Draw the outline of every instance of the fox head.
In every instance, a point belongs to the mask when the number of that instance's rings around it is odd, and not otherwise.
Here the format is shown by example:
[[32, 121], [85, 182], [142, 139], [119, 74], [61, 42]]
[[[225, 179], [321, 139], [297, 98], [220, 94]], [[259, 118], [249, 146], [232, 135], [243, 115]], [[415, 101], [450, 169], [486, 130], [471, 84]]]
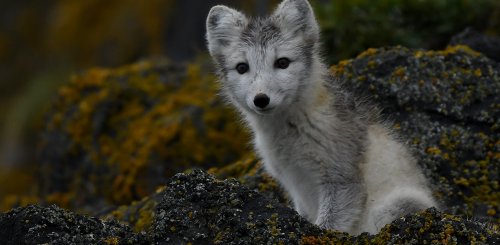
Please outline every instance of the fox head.
[[249, 19], [243, 14], [233, 9], [223, 6], [215, 6], [210, 11], [207, 20], [207, 31], [208, 49], [216, 65], [222, 84], [223, 91], [230, 101], [243, 111], [259, 115], [264, 115], [290, 109], [304, 102], [304, 96], [318, 77], [322, 70], [318, 52], [319, 47], [319, 28], [310, 4], [307, 0], [284, 0], [268, 18]]

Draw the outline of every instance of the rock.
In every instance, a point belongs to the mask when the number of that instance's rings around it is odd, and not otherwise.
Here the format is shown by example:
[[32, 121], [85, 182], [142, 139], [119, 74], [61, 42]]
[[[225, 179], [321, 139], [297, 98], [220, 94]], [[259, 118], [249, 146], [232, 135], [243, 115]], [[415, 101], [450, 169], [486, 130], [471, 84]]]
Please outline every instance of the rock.
[[254, 156], [247, 158], [230, 165], [220, 168], [213, 168], [208, 170], [208, 172], [215, 175], [219, 179], [223, 180], [229, 178], [236, 178], [243, 184], [249, 188], [277, 200], [282, 204], [286, 204], [290, 203], [289, 199], [286, 194], [277, 181], [273, 178], [264, 170], [261, 162]]
[[376, 237], [387, 240], [383, 244], [430, 244], [434, 243], [445, 244], [465, 244], [473, 242], [480, 244], [496, 244], [500, 242], [500, 234], [498, 228], [491, 225], [446, 214], [441, 213], [434, 208], [432, 208], [420, 213], [409, 215], [395, 221], [391, 224], [383, 229]]
[[362, 92], [379, 103], [384, 110], [384, 114], [394, 122], [394, 127], [413, 150], [426, 174], [433, 182], [436, 196], [443, 201], [443, 206], [449, 213], [487, 218], [500, 222], [500, 189], [499, 185], [500, 147], [500, 64], [464, 46], [454, 46], [442, 51], [413, 50], [401, 47], [376, 49], [370, 49], [354, 59], [341, 62], [332, 68], [339, 78], [346, 81], [346, 86]]
[[152, 227], [154, 241], [159, 244], [202, 243], [227, 244], [261, 244], [278, 243], [289, 244], [297, 241], [305, 234], [321, 234], [320, 229], [299, 216], [296, 212], [275, 200], [249, 189], [233, 179], [220, 181], [200, 170], [195, 170], [189, 174], [179, 174], [170, 179], [163, 194], [163, 198], [157, 208], [155, 221]]
[[[220, 168], [212, 168], [207, 171], [221, 181], [230, 178], [236, 178], [243, 185], [251, 190], [256, 191], [272, 199], [278, 200], [281, 204], [286, 205], [290, 203], [286, 195], [277, 182], [268, 174], [264, 170], [260, 162], [254, 156]], [[130, 225], [137, 232], [145, 231], [150, 228], [154, 218], [157, 205], [162, 199], [162, 193], [165, 188], [163, 185], [153, 194], [142, 199], [142, 200], [133, 202], [129, 205], [124, 205], [104, 215], [107, 219], [116, 219]]]
[[130, 228], [115, 221], [103, 221], [96, 218], [79, 215], [69, 212], [55, 206], [46, 208], [38, 206], [28, 206], [24, 208], [18, 208], [4, 214], [0, 214], [0, 241], [4, 244], [108, 244], [150, 244], [145, 234], [139, 234], [132, 232]]
[[326, 232], [320, 236], [301, 237], [300, 244], [466, 244], [470, 243], [485, 244], [495, 244], [500, 242], [500, 234], [498, 228], [491, 225], [465, 219], [455, 216], [441, 213], [434, 208], [433, 208], [414, 214], [407, 215], [387, 225], [376, 235], [369, 235], [365, 233], [355, 237], [346, 238], [341, 236], [339, 240], [338, 234]]
[[217, 180], [212, 176], [200, 170], [195, 170], [188, 174], [179, 174], [171, 178], [161, 194], [163, 198], [156, 208], [153, 226], [149, 229], [152, 241], [156, 244], [277, 244], [383, 244], [405, 244], [456, 243], [460, 244], [472, 241], [487, 244], [492, 244], [500, 241], [499, 227], [442, 213], [433, 208], [416, 214], [408, 215], [397, 220], [383, 228], [379, 234], [371, 235], [365, 233], [358, 236], [351, 236], [345, 233], [323, 230], [305, 220], [289, 207], [278, 202], [274, 199], [250, 189], [234, 180]]
[[[222, 180], [229, 178], [235, 178], [247, 188], [251, 190], [256, 191], [269, 198], [278, 200], [283, 205], [288, 205], [289, 202], [285, 194], [276, 181], [263, 170], [258, 160], [254, 156], [237, 162], [221, 168], [211, 168], [208, 172], [214, 175], [217, 179]], [[161, 201], [164, 194], [165, 185], [156, 191], [157, 192], [138, 201], [136, 201], [129, 205], [124, 205], [115, 210], [105, 215], [106, 219], [115, 219], [130, 225], [137, 232], [145, 231], [149, 230], [154, 220], [156, 208]]]
[[156, 215], [156, 209], [158, 204], [162, 200], [163, 196], [164, 187], [160, 187], [155, 193], [142, 199], [139, 201], [135, 201], [128, 205], [124, 205], [106, 214], [103, 214], [103, 218], [107, 220], [111, 219], [118, 220], [119, 222], [127, 224], [132, 227], [135, 232], [144, 232], [149, 231]]
[[450, 40], [450, 45], [464, 45], [468, 46], [476, 51], [481, 53], [490, 58], [500, 63], [500, 38], [495, 36], [489, 36], [481, 33], [471, 28], [467, 28], [462, 32], [452, 37], [451, 42]]
[[217, 180], [212, 176], [200, 170], [195, 170], [188, 174], [179, 174], [171, 178], [166, 186], [156, 193], [152, 199], [161, 198], [156, 208], [151, 209], [153, 224], [139, 233], [132, 232], [130, 228], [113, 220], [105, 221], [72, 213], [53, 206], [46, 208], [35, 206], [15, 209], [7, 213], [0, 214], [0, 241], [10, 244], [185, 244], [300, 244], [399, 244], [462, 243], [472, 241], [485, 244], [492, 244], [500, 242], [498, 227], [442, 213], [433, 208], [417, 214], [408, 215], [384, 227], [378, 235], [363, 234], [355, 236], [333, 231], [322, 230], [302, 218], [293, 210], [277, 201], [247, 187], [234, 180]]
[[92, 69], [73, 77], [71, 82], [59, 89], [59, 94], [51, 105], [43, 130], [39, 150], [39, 194], [50, 203], [55, 203], [70, 209], [83, 209], [87, 212], [96, 213], [114, 206], [141, 199], [151, 193], [168, 177], [191, 167], [199, 167], [208, 168], [228, 164], [241, 158], [248, 152], [247, 137], [232, 111], [222, 103], [217, 94], [217, 84], [208, 65], [178, 65], [162, 60], [138, 62], [139, 63], [115, 69]]

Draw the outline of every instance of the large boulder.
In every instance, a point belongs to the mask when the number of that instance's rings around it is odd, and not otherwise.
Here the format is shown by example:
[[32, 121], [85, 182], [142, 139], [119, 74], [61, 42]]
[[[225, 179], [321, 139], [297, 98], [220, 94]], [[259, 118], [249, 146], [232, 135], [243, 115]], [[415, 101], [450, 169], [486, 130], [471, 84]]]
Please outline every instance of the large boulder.
[[199, 167], [206, 168], [228, 164], [241, 158], [248, 152], [247, 137], [235, 117], [234, 113], [225, 106], [217, 95], [217, 84], [208, 65], [202, 62], [198, 65], [178, 65], [162, 60], [140, 62], [136, 64], [115, 69], [92, 69], [74, 76], [70, 83], [59, 89], [59, 93], [49, 110], [39, 146], [39, 193], [44, 199], [68, 208], [95, 212], [119, 204], [127, 204], [150, 194], [170, 176], [191, 167]]
[[306, 234], [321, 234], [320, 229], [299, 216], [295, 211], [280, 203], [276, 200], [243, 186], [236, 179], [223, 180], [217, 180], [213, 177], [200, 170], [195, 170], [189, 174], [179, 174], [173, 177], [167, 185], [163, 194], [163, 198], [157, 207], [156, 216], [152, 228], [153, 240], [161, 244], [204, 243], [226, 244], [230, 243], [239, 244], [254, 244], [277, 243], [290, 244]]
[[434, 185], [436, 197], [443, 202], [444, 209], [455, 214], [488, 218], [500, 221], [500, 185], [500, 96], [500, 64], [465, 46], [452, 46], [443, 51], [430, 51], [398, 47], [392, 48], [370, 49], [354, 59], [341, 62], [331, 69], [349, 87], [371, 98], [381, 105], [383, 112], [393, 123], [394, 127], [415, 153], [421, 166]]

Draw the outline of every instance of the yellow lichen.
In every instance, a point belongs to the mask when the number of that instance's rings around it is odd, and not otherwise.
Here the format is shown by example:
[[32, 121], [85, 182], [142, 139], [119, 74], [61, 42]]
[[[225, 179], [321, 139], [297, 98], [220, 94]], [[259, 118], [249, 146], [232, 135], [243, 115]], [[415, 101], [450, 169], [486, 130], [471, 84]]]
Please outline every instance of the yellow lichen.
[[350, 65], [350, 60], [343, 60], [338, 63], [338, 64], [331, 67], [331, 70], [332, 74], [339, 76], [344, 74], [345, 72], [346, 74], [346, 69], [345, 71], [346, 66]]
[[414, 56], [417, 58], [427, 57], [440, 56], [448, 56], [455, 53], [459, 52], [463, 52], [472, 56], [480, 56], [482, 55], [478, 52], [465, 45], [455, 45], [453, 46], [448, 46], [446, 49], [442, 50], [418, 50], [414, 52]]
[[406, 68], [404, 67], [400, 67], [396, 68], [393, 72], [393, 76], [400, 77], [398, 78], [403, 78], [406, 74]]
[[104, 241], [105, 244], [112, 245], [118, 245], [119, 243], [119, 238], [117, 237], [108, 237], [110, 238], [106, 238]]
[[359, 54], [357, 57], [358, 58], [370, 57], [373, 56], [378, 53], [378, 49], [374, 48], [370, 48], [365, 51]]
[[[237, 159], [251, 151], [247, 148], [248, 136], [241, 127], [234, 112], [223, 106], [217, 95], [218, 89], [215, 77], [208, 71], [203, 69], [201, 64], [187, 65], [181, 81], [163, 81], [156, 69], [166, 66], [169, 62], [159, 61], [145, 61], [115, 69], [92, 69], [73, 78], [70, 84], [60, 89], [59, 98], [53, 107], [55, 112], [49, 123], [48, 130], [62, 129], [70, 136], [75, 152], [82, 151], [97, 165], [104, 164], [116, 174], [105, 181], [112, 181], [106, 184], [107, 188], [99, 188], [106, 199], [116, 204], [125, 204], [135, 199], [148, 195], [154, 187], [147, 181], [147, 174], [153, 159], [160, 159], [165, 165], [165, 177], [193, 166], [208, 167], [217, 163], [227, 163], [229, 157]], [[110, 103], [119, 103], [119, 107], [114, 108], [98, 126], [111, 129], [111, 132], [96, 134], [95, 117], [99, 110]], [[189, 117], [190, 110], [198, 110], [194, 115], [200, 115], [200, 119]], [[103, 181], [104, 176], [93, 175], [93, 182]], [[76, 110], [71, 109], [73, 105], [77, 105]]]
[[279, 214], [273, 213], [270, 218], [267, 222], [268, 227], [269, 225], [269, 229], [270, 231], [272, 236], [277, 236], [281, 233], [281, 229], [279, 229], [277, 225], [279, 216], [277, 215]]
[[225, 166], [221, 168], [214, 167], [209, 169], [208, 173], [216, 175], [220, 179], [234, 178], [238, 178], [242, 177], [246, 175], [255, 175], [256, 171], [260, 168], [261, 165], [254, 155], [250, 153], [248, 157], [244, 157], [243, 160], [237, 161], [236, 163]]
[[435, 147], [429, 147], [431, 148], [427, 148], [426, 152], [430, 154], [436, 155], [440, 155], [442, 152], [439, 148]]
[[453, 226], [449, 224], [446, 224], [444, 228], [444, 232], [442, 234], [442, 244], [449, 244], [453, 242], [452, 237], [453, 239], [453, 233], [455, 232]]
[[474, 71], [475, 76], [480, 77], [482, 76], [482, 73], [481, 68], [480, 70], [479, 68]]
[[470, 183], [468, 179], [461, 177], [459, 178], [454, 180], [454, 183], [458, 185], [466, 186], [470, 186]]

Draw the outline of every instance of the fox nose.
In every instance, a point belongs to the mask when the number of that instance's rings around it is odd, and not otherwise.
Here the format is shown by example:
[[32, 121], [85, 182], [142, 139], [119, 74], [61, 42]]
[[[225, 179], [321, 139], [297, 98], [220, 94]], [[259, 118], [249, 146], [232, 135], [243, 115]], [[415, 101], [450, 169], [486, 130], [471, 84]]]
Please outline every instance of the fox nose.
[[254, 105], [258, 107], [259, 108], [264, 109], [268, 104], [269, 106], [270, 99], [266, 94], [258, 93], [254, 98]]

